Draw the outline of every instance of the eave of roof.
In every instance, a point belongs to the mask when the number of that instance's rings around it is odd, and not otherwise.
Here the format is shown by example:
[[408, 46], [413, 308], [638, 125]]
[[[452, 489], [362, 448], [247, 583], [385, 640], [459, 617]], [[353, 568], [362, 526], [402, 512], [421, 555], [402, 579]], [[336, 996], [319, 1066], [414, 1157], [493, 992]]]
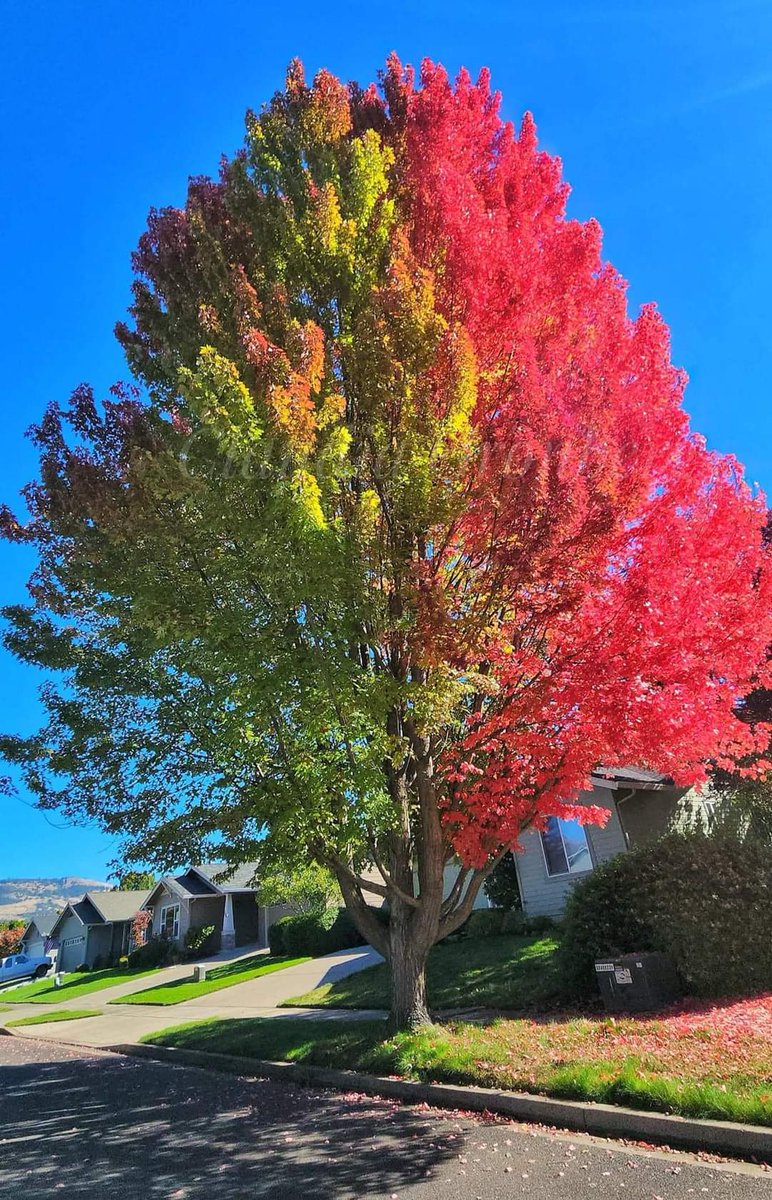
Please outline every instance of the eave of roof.
[[614, 790], [659, 790], [675, 786], [671, 777], [661, 773], [642, 768], [624, 766], [620, 767], [611, 767], [603, 765], [596, 768], [591, 775], [591, 782], [596, 786]]

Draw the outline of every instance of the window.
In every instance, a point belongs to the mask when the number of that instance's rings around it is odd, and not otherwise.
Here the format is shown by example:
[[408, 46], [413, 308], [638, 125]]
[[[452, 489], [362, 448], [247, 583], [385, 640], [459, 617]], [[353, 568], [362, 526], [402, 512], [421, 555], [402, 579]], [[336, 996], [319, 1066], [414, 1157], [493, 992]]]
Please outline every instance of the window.
[[546, 830], [541, 833], [541, 840], [548, 876], [554, 876], [577, 873], [591, 870], [593, 865], [584, 828], [576, 821], [549, 817]]
[[179, 930], [180, 908], [179, 904], [162, 908], [161, 913], [161, 923], [160, 930], [161, 936], [165, 937], [171, 940], [176, 940], [179, 936]]

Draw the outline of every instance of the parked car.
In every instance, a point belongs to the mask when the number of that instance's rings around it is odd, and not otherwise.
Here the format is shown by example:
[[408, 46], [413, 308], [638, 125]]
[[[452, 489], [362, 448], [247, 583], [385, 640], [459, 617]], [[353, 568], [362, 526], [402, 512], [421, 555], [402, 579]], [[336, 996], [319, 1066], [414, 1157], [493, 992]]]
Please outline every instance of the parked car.
[[53, 965], [52, 959], [44, 956], [38, 957], [20, 953], [0, 960], [0, 988], [9, 983], [27, 979], [38, 979], [47, 975]]

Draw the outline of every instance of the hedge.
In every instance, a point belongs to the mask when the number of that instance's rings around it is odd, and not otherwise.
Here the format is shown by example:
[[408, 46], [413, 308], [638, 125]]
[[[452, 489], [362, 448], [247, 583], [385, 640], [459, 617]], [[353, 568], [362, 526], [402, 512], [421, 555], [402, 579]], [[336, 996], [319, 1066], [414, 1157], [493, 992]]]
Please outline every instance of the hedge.
[[[289, 955], [294, 957], [308, 955], [315, 957], [364, 944], [364, 940], [345, 908], [331, 908], [321, 913], [303, 914], [283, 917], [269, 928], [268, 937], [271, 954], [276, 956]], [[372, 910], [382, 921], [389, 918], [379, 910]]]
[[559, 962], [566, 986], [577, 994], [596, 994], [594, 963], [597, 958], [638, 951], [659, 950], [671, 957], [689, 993], [705, 997], [748, 994], [772, 988], [772, 939], [769, 934], [769, 916], [772, 899], [772, 860], [765, 849], [724, 837], [673, 833], [647, 846], [619, 856], [602, 865], [576, 887], [567, 905]]

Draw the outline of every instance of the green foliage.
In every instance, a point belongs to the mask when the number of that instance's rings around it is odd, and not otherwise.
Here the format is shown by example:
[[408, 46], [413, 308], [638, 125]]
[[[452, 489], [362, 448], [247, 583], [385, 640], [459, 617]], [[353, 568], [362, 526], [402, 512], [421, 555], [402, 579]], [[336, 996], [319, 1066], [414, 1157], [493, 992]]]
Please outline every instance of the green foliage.
[[500, 935], [503, 931], [503, 922], [504, 914], [501, 909], [477, 909], [473, 911], [464, 926], [464, 936], [468, 938], [488, 937]]
[[285, 954], [286, 950], [285, 944], [284, 931], [286, 924], [292, 919], [289, 914], [272, 923], [268, 930], [268, 939], [270, 952], [272, 956], [277, 957]]
[[131, 870], [126, 870], [114, 876], [117, 882], [113, 890], [130, 891], [150, 891], [158, 881], [156, 875], [149, 871]]
[[216, 928], [214, 924], [202, 926], [190, 926], [186, 932], [184, 940], [185, 953], [189, 957], [203, 956], [215, 952], [217, 947]]
[[506, 911], [519, 910], [521, 906], [521, 899], [514, 852], [508, 851], [502, 858], [488, 877], [483, 885], [485, 893], [494, 908]]
[[282, 923], [282, 933], [285, 953], [292, 955], [299, 955], [303, 954], [315, 957], [363, 944], [364, 939], [354, 925], [346, 909], [330, 908], [320, 913], [292, 916], [284, 919]]
[[691, 993], [707, 996], [746, 994], [772, 987], [772, 947], [767, 918], [772, 902], [772, 862], [767, 849], [728, 838], [674, 833], [652, 844], [613, 859], [599, 867], [575, 888], [565, 914], [561, 963], [567, 986], [582, 994], [595, 994], [594, 962], [599, 957], [637, 951], [660, 950], [670, 957]]
[[161, 937], [151, 937], [143, 944], [136, 946], [128, 955], [130, 969], [141, 969], [156, 968], [167, 964], [171, 959], [173, 952], [173, 948], [169, 940]]
[[311, 862], [305, 866], [299, 866], [276, 871], [260, 880], [257, 896], [258, 904], [265, 907], [288, 905], [295, 914], [320, 913], [332, 905], [334, 900], [340, 900], [340, 892], [336, 881], [330, 870]]

